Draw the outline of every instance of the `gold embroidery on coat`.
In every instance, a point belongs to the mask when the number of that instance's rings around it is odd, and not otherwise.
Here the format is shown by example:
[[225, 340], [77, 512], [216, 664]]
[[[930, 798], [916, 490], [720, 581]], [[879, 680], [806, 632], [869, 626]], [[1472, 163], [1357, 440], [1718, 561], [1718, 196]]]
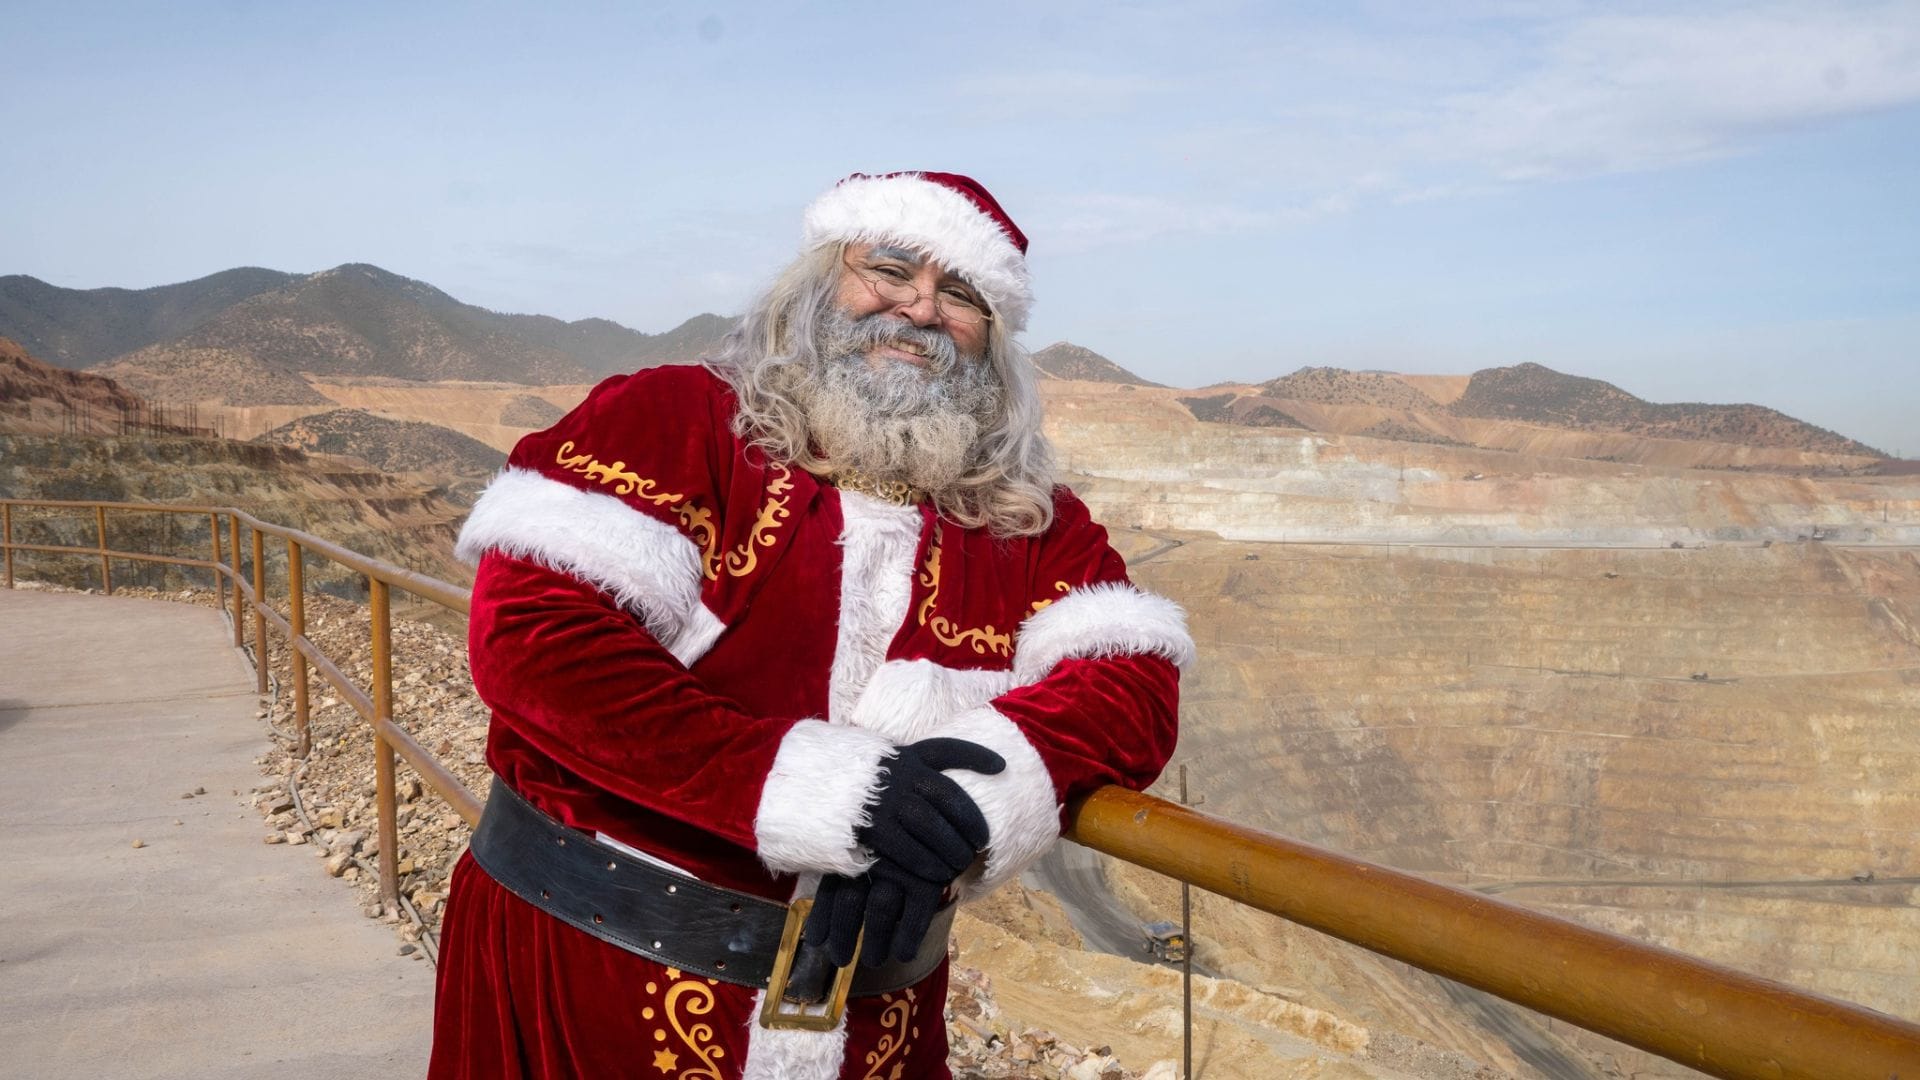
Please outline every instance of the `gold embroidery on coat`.
[[708, 580], [717, 580], [719, 560], [716, 554], [718, 540], [714, 524], [712, 511], [692, 502], [686, 502], [675, 508], [678, 518], [693, 540], [701, 547], [703, 573]]
[[699, 1062], [699, 1066], [690, 1066], [677, 1074], [677, 1080], [723, 1080], [716, 1061], [725, 1057], [725, 1048], [715, 1044], [714, 1029], [707, 1023], [686, 1024], [680, 1007], [684, 1004], [685, 1017], [699, 1017], [711, 1012], [715, 1004], [715, 996], [709, 981], [694, 979], [679, 979], [668, 989], [665, 999], [665, 1008], [669, 1024], [684, 1046]]
[[[1035, 600], [1030, 607], [1030, 613], [1036, 613], [1052, 605], [1058, 597]], [[1070, 585], [1065, 581], [1055, 581], [1054, 586], [1055, 592], [1062, 595], [1066, 594], [1070, 589]]]
[[[790, 515], [787, 494], [794, 486], [789, 467], [777, 466], [777, 474], [770, 479], [767, 488], [767, 500], [760, 510], [746, 540], [738, 547], [726, 553], [722, 561], [730, 576], [742, 577], [750, 573], [758, 566], [758, 547], [771, 547], [775, 542], [773, 533]], [[710, 564], [708, 570], [708, 578], [717, 578], [717, 570]]]
[[930, 590], [917, 611], [918, 624], [929, 627], [937, 639], [950, 646], [968, 645], [977, 655], [991, 652], [1004, 657], [1010, 657], [1012, 648], [1011, 634], [999, 630], [990, 623], [980, 628], [962, 628], [944, 616], [933, 613], [940, 587], [941, 536], [940, 527], [936, 522], [934, 538], [919, 577], [919, 583]]
[[685, 495], [655, 491], [656, 481], [641, 477], [627, 469], [624, 460], [605, 465], [589, 453], [573, 454], [576, 445], [571, 439], [559, 446], [555, 460], [557, 465], [570, 471], [587, 476], [605, 486], [612, 486], [617, 494], [630, 495], [660, 505], [677, 502], [683, 499]]
[[876, 1043], [875, 1048], [863, 1057], [868, 1068], [862, 1080], [898, 1080], [904, 1070], [905, 1060], [894, 1062], [892, 1069], [884, 1074], [880, 1070], [897, 1055], [904, 1059], [908, 1045], [908, 1030], [912, 1014], [918, 1011], [911, 1003], [915, 992], [909, 989], [904, 998], [897, 999], [891, 994], [882, 995], [882, 1001], [885, 1006], [880, 1021], [885, 1030]]

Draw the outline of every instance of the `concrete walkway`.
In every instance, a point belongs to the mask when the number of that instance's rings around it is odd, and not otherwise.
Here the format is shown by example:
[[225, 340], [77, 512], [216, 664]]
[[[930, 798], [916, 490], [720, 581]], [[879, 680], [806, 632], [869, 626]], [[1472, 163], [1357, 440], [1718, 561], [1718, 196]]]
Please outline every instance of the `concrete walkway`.
[[217, 611], [180, 603], [0, 589], [0, 1075], [37, 1078], [291, 1078], [406, 1077], [424, 1074], [430, 1035], [433, 972], [427, 963], [399, 957], [391, 929], [359, 915], [351, 890], [324, 875], [307, 848], [263, 845], [264, 823], [241, 797], [262, 780], [253, 761], [267, 746], [250, 672]]

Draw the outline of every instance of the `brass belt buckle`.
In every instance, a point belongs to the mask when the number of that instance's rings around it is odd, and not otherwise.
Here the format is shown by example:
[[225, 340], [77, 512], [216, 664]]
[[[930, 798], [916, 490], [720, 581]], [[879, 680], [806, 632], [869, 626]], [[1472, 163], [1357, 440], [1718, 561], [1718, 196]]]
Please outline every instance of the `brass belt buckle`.
[[768, 1029], [829, 1031], [835, 1028], [843, 1015], [864, 938], [864, 926], [856, 940], [853, 960], [838, 969], [823, 1013], [808, 1012], [804, 1004], [794, 1003], [794, 1011], [785, 1011], [785, 993], [804, 924], [813, 904], [812, 898], [795, 899], [789, 906], [779, 948], [770, 978], [759, 1020], [761, 1026]]

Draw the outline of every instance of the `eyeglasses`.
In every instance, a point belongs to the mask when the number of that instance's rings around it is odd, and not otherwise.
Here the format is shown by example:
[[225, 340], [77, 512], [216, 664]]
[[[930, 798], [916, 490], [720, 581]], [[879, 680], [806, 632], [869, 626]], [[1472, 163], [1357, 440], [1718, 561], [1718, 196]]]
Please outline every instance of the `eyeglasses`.
[[[917, 301], [923, 294], [912, 282], [912, 271], [908, 265], [892, 259], [858, 260], [846, 256], [843, 261], [849, 270], [861, 279], [877, 296], [891, 304], [905, 304]], [[980, 298], [957, 283], [950, 282], [937, 286], [934, 296], [936, 309], [944, 319], [958, 326], [975, 327], [991, 320], [992, 316]]]

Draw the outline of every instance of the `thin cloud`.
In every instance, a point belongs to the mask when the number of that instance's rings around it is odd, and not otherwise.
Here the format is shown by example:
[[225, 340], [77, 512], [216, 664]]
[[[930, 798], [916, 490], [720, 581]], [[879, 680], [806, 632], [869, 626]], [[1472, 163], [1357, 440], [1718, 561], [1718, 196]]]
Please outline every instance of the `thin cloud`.
[[1822, 120], [1920, 102], [1920, 7], [1883, 5], [1874, 7], [1774, 8], [1696, 15], [1597, 17], [1572, 21], [1548, 44], [1538, 66], [1506, 85], [1452, 95], [1442, 101], [1432, 124], [1413, 148], [1441, 159], [1471, 160], [1495, 178], [1514, 181], [1669, 167], [1745, 151], [1762, 137]]

